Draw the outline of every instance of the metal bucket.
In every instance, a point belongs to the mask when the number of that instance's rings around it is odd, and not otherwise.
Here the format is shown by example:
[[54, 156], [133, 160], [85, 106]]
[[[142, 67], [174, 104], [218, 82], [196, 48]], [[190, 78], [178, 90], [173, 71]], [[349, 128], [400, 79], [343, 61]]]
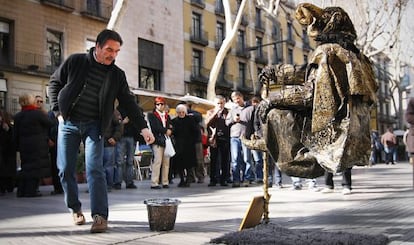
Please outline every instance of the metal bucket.
[[176, 217], [178, 204], [182, 202], [177, 199], [166, 198], [164, 199], [145, 199], [143, 203], [147, 205], [148, 217], [151, 232], [152, 231], [166, 231], [173, 230], [174, 228]]

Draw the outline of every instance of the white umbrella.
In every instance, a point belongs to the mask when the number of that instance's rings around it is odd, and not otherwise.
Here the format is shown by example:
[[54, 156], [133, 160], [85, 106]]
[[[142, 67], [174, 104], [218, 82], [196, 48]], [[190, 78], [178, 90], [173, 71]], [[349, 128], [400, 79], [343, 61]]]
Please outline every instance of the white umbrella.
[[215, 107], [215, 106], [214, 102], [211, 101], [206, 99], [195, 96], [194, 96], [187, 94], [187, 95], [180, 97], [179, 98], [180, 101], [184, 101], [191, 105], [191, 109], [199, 112], [202, 114], [204, 114], [209, 110]]

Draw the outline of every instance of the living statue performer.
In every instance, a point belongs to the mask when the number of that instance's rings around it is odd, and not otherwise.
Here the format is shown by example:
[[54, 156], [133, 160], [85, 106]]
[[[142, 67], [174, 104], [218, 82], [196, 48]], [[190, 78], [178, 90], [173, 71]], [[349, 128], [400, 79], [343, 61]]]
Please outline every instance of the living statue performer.
[[[265, 67], [258, 77], [263, 86], [262, 95], [263, 99], [257, 110], [264, 126], [264, 138], [257, 140], [242, 139], [251, 148], [267, 150], [279, 166], [282, 171], [289, 175], [307, 178], [315, 178], [323, 175], [325, 170], [336, 173], [355, 165], [365, 165], [369, 163], [370, 145], [370, 113], [372, 105], [376, 102], [376, 94], [377, 86], [370, 61], [354, 44], [357, 36], [353, 24], [345, 11], [338, 7], [328, 7], [323, 9], [308, 3], [303, 3], [296, 8], [296, 18], [300, 24], [307, 26], [308, 35], [315, 40], [318, 44], [307, 65], [301, 67], [285, 64]], [[269, 90], [271, 84], [280, 85], [281, 89], [277, 92]]]

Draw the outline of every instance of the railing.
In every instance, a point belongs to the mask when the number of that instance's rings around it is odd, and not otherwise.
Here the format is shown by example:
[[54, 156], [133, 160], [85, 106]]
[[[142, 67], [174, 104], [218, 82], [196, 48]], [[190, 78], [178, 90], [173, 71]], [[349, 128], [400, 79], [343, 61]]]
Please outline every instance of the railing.
[[264, 65], [268, 64], [268, 61], [267, 52], [262, 51], [260, 52], [256, 52], [255, 61], [257, 63], [264, 64]]
[[246, 59], [250, 58], [250, 54], [249, 50], [246, 50], [246, 47], [241, 45], [237, 45], [236, 51], [236, 55], [242, 58], [246, 58]]
[[265, 28], [264, 23], [262, 20], [256, 20], [255, 25], [255, 30], [261, 32], [265, 32]]
[[209, 74], [210, 71], [204, 67], [196, 66], [192, 66], [191, 68], [191, 72], [190, 81], [195, 82], [207, 83], [208, 82], [208, 78]]
[[107, 21], [110, 19], [113, 6], [109, 4], [106, 4], [102, 2], [99, 4], [99, 8], [96, 8], [96, 6], [87, 6], [89, 5], [85, 1], [82, 7], [81, 12], [82, 15], [95, 19], [103, 21]]
[[40, 72], [52, 73], [60, 64], [60, 62], [52, 62], [51, 57], [35, 53], [28, 52], [22, 51], [16, 51], [15, 56], [15, 63], [13, 64], [9, 64], [10, 67], [17, 67], [27, 71]]
[[61, 9], [65, 11], [66, 11], [70, 12], [74, 10], [74, 0], [41, 0], [41, 3], [47, 5]]
[[192, 4], [201, 8], [205, 8], [205, 1], [203, 0], [191, 0], [191, 4]]
[[208, 32], [199, 30], [196, 31], [194, 28], [191, 28], [190, 31], [191, 35], [190, 36], [190, 40], [195, 43], [205, 46], [209, 45], [208, 44]]

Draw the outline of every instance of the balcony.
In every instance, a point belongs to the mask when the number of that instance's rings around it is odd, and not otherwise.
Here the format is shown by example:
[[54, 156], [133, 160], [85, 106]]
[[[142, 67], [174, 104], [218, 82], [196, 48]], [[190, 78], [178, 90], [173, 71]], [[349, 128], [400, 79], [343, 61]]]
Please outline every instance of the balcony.
[[193, 82], [197, 83], [206, 84], [208, 83], [208, 79], [210, 70], [206, 69], [205, 67], [193, 66], [191, 68], [191, 72], [190, 81]]
[[261, 52], [257, 52], [256, 51], [255, 62], [260, 64], [267, 65], [268, 63], [268, 59], [267, 52], [262, 51]]
[[51, 56], [47, 56], [40, 54], [22, 51], [17, 51], [15, 54], [15, 61], [8, 64], [1, 65], [2, 68], [6, 68], [12, 70], [16, 70], [21, 72], [34, 73], [45, 73], [50, 75], [60, 65], [60, 61], [52, 62]]
[[224, 9], [222, 2], [223, 1], [216, 1], [215, 12], [215, 14], [223, 17], [225, 16]]
[[237, 90], [238, 90], [242, 92], [246, 92], [248, 93], [253, 92], [252, 80], [250, 79], [243, 79], [239, 77], [237, 80], [238, 82], [237, 86]]
[[207, 46], [208, 44], [208, 32], [199, 30], [194, 30], [196, 29], [192, 28], [190, 30], [191, 35], [190, 36], [190, 41], [194, 43], [199, 44], [203, 46]]
[[233, 76], [229, 74], [220, 73], [217, 79], [217, 83], [216, 85], [223, 88], [232, 88], [233, 86]]
[[205, 7], [205, 1], [203, 0], [191, 0], [191, 4], [200, 8], [204, 9]]
[[75, 8], [74, 7], [74, 0], [41, 0], [40, 2], [45, 5], [46, 5], [60, 9], [67, 12], [73, 12]]
[[108, 22], [111, 16], [111, 14], [113, 6], [109, 4], [105, 4], [101, 2], [99, 5], [94, 6], [88, 5], [85, 1], [80, 12], [83, 16], [90, 18], [100, 21], [104, 22]]
[[244, 13], [241, 18], [241, 25], [243, 26], [247, 26], [249, 22], [248, 19]]
[[246, 50], [246, 47], [242, 45], [237, 45], [236, 54], [237, 56], [245, 59], [249, 59], [250, 58], [250, 54], [249, 50]]
[[264, 33], [265, 31], [265, 26], [263, 21], [261, 20], [256, 20], [255, 25], [255, 30], [259, 32]]

